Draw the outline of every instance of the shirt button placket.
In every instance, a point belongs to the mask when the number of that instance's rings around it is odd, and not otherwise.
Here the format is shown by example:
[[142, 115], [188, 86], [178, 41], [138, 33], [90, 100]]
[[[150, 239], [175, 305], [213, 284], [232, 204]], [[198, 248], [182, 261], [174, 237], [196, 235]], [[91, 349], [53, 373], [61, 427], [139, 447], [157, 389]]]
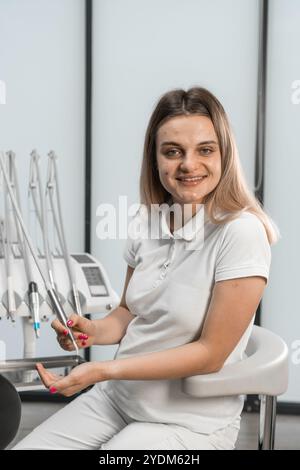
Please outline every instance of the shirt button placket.
[[154, 282], [153, 287], [157, 287], [162, 280], [166, 277], [168, 268], [169, 266], [172, 262], [174, 258], [175, 250], [175, 240], [173, 237], [171, 240], [171, 244], [169, 249], [168, 258], [163, 264], [163, 270], [160, 274], [158, 279]]
[[175, 249], [175, 242], [174, 237], [171, 242], [171, 245], [169, 251], [169, 256], [167, 260], [163, 265], [164, 272], [163, 270], [162, 274], [161, 272], [160, 279], [164, 279], [167, 273], [169, 266], [172, 262], [174, 257]]

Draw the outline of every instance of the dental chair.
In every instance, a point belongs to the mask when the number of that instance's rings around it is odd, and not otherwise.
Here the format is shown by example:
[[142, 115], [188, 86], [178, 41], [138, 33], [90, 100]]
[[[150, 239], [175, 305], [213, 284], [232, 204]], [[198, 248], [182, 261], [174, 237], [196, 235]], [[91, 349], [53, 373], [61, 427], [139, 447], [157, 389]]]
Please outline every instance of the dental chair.
[[264, 328], [254, 325], [246, 349], [246, 358], [237, 363], [225, 365], [221, 370], [215, 373], [193, 376], [183, 379], [183, 392], [196, 397], [212, 397], [236, 395], [259, 395], [260, 401], [260, 415], [258, 445], [258, 450], [274, 450], [276, 415], [277, 396], [282, 394], [287, 390], [288, 382], [288, 349], [286, 344], [279, 336]]
[[10, 381], [6, 378], [0, 374], [0, 450], [4, 450], [7, 446], [15, 437], [19, 428], [21, 417], [21, 401], [19, 395], [17, 391]]

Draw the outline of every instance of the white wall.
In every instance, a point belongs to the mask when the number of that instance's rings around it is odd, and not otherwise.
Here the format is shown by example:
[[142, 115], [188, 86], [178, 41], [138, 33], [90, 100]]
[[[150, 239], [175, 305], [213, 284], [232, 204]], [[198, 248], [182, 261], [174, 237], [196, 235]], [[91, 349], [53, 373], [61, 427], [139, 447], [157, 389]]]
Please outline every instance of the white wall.
[[[36, 147], [42, 156], [42, 168], [46, 169], [47, 160], [46, 155], [50, 149], [54, 149], [59, 157], [58, 163], [60, 180], [62, 188], [62, 207], [65, 218], [66, 235], [71, 251], [81, 251], [84, 247], [84, 0], [0, 0], [0, 79], [6, 81], [7, 95], [6, 105], [0, 105], [0, 149], [7, 151], [11, 149], [16, 151], [24, 212], [27, 216], [27, 189], [29, 169], [29, 153]], [[0, 323], [0, 339], [5, 338], [7, 342], [8, 357], [22, 357], [22, 336], [19, 322], [15, 329], [4, 319]], [[45, 355], [63, 352], [56, 345], [55, 337], [49, 326], [42, 325], [42, 337], [38, 344], [38, 353]]]
[[[300, 80], [300, 2], [296, 0], [273, 0], [270, 4], [270, 12], [268, 46], [269, 51], [268, 60], [266, 151], [265, 184], [265, 207], [274, 217], [281, 231], [282, 238], [273, 250], [270, 284], [264, 297], [263, 308], [262, 325], [279, 334], [286, 342], [290, 351], [290, 376], [288, 392], [279, 400], [300, 402], [300, 364], [293, 363], [292, 358], [300, 347], [299, 282], [299, 269], [300, 261], [299, 238], [300, 227], [299, 208], [300, 199], [299, 195], [300, 153], [300, 104], [293, 104], [291, 99], [294, 92], [292, 85], [295, 80]], [[300, 356], [298, 351], [298, 362]]]
[[[258, 48], [258, 1], [248, 0], [163, 0], [104, 0], [94, 2], [94, 52], [93, 101], [94, 105], [93, 138], [93, 214], [92, 252], [104, 263], [116, 291], [121, 295], [127, 266], [121, 256], [125, 240], [97, 240], [95, 229], [97, 224], [96, 209], [100, 203], [109, 202], [117, 206], [119, 195], [127, 195], [130, 203], [139, 201], [138, 184], [144, 136], [147, 124], [156, 102], [163, 93], [175, 87], [188, 88], [195, 85], [205, 86], [216, 94], [227, 110], [237, 137], [242, 162], [249, 184], [254, 185], [255, 134]], [[113, 353], [115, 346], [93, 350], [93, 358], [102, 358]]]

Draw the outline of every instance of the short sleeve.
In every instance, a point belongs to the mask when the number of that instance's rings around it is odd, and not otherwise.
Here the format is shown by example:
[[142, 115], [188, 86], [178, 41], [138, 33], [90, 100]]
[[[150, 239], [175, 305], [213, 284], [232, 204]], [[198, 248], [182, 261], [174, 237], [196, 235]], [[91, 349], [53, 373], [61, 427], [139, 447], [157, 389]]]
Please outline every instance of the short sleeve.
[[268, 284], [269, 273], [271, 262], [271, 249], [264, 226], [260, 220], [253, 214], [245, 214], [241, 217], [230, 221], [225, 227], [217, 255], [215, 273], [215, 282], [235, 278], [253, 276], [263, 276]]
[[134, 245], [135, 240], [128, 236], [127, 240], [126, 241], [125, 247], [123, 251], [123, 257], [127, 264], [133, 268], [135, 268], [137, 263], [136, 264], [135, 255], [135, 243]]

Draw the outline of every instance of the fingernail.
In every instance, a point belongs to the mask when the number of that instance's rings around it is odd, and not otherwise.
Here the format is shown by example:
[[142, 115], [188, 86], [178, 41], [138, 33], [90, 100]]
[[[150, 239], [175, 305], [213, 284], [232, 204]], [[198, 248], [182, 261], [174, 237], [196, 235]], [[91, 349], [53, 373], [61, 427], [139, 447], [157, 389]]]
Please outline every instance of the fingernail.
[[63, 333], [66, 337], [68, 335], [68, 331], [66, 330], [64, 330]]
[[88, 338], [89, 337], [85, 334], [80, 334], [79, 337], [79, 339], [83, 340], [87, 340]]
[[53, 386], [52, 385], [49, 389], [50, 393], [53, 394], [57, 392], [57, 389]]
[[82, 341], [82, 346], [85, 346], [86, 344], [86, 342], [84, 341]]
[[73, 325], [73, 321], [72, 320], [68, 320], [67, 322], [67, 326], [69, 326], [69, 327]]

